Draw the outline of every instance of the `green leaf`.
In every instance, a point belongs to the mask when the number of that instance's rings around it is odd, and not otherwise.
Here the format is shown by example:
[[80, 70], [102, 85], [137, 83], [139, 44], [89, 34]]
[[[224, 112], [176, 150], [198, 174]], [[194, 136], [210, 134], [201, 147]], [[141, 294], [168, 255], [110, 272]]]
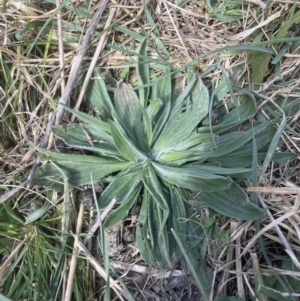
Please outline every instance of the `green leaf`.
[[35, 221], [44, 216], [50, 206], [50, 202], [45, 202], [43, 206], [34, 212], [32, 213], [27, 216], [24, 225], [25, 225], [29, 224]]
[[[59, 104], [65, 108], [65, 109], [73, 114], [81, 121], [85, 123], [90, 126], [94, 127], [98, 132], [99, 137], [104, 137], [99, 139], [101, 139], [109, 141], [109, 140], [111, 136], [107, 133], [110, 133], [110, 128], [108, 123], [103, 121], [99, 118], [94, 117], [84, 113], [72, 109], [65, 105], [61, 103]], [[74, 126], [74, 124], [69, 124], [68, 126]], [[55, 128], [60, 127], [60, 126], [58, 126], [51, 129]], [[65, 127], [66, 125], [61, 126], [62, 127]]]
[[212, 133], [202, 133], [200, 134], [196, 133], [192, 133], [192, 134], [181, 141], [177, 143], [176, 150], [181, 151], [183, 151], [193, 147], [202, 143], [211, 141], [212, 143], [212, 137], [216, 140], [217, 136], [213, 136], [210, 134]]
[[[250, 67], [252, 70], [251, 82], [257, 84], [261, 84], [263, 81], [265, 76], [268, 69], [268, 66], [271, 59], [271, 55], [266, 53], [261, 53], [260, 51], [250, 50], [249, 52], [248, 59], [248, 63]], [[262, 37], [266, 34], [262, 32], [256, 36], [253, 42], [256, 43], [261, 41]]]
[[115, 121], [109, 121], [109, 124], [111, 128], [111, 133], [115, 143], [116, 147], [119, 151], [124, 157], [125, 158], [130, 161], [135, 162], [139, 160], [146, 160], [147, 158], [134, 144], [126, 134], [122, 127], [120, 125], [117, 120]]
[[176, 167], [164, 166], [160, 164], [153, 163], [154, 168], [157, 174], [160, 176], [162, 180], [177, 186], [180, 187], [190, 189], [196, 191], [201, 191], [212, 192], [212, 191], [228, 189], [231, 183], [232, 183], [232, 179], [208, 173], [201, 170], [201, 166], [190, 165], [187, 167], [184, 166], [180, 167]]
[[98, 205], [100, 209], [104, 208], [110, 203], [113, 198], [117, 198], [117, 203], [122, 203], [133, 193], [140, 183], [141, 179], [137, 170], [142, 169], [141, 165], [136, 164], [120, 172], [106, 188], [102, 193], [98, 201]]
[[145, 189], [144, 189], [142, 202], [140, 211], [138, 219], [138, 223], [136, 229], [136, 242], [139, 250], [143, 258], [147, 264], [153, 264], [153, 259], [154, 261], [151, 251], [151, 247], [148, 236], [148, 210], [149, 196], [149, 192]]
[[172, 103], [171, 116], [177, 115], [182, 109], [185, 99], [188, 97], [191, 91], [195, 84], [196, 80], [196, 75], [193, 73], [189, 81], [189, 82], [184, 89]]
[[135, 145], [139, 147], [142, 150], [147, 151], [148, 149], [143, 130], [143, 114], [142, 107], [138, 98], [135, 92], [130, 85], [120, 82], [118, 85], [114, 95], [114, 102], [117, 114], [116, 118], [122, 126], [128, 137], [131, 138]]
[[[71, 124], [69, 125], [57, 126], [52, 128], [53, 133], [58, 137], [63, 140], [65, 144], [72, 147], [86, 150], [94, 152], [108, 157], [117, 158], [121, 155], [116, 148], [115, 149], [113, 138], [109, 135], [104, 132], [101, 133], [101, 129], [97, 130], [92, 126], [85, 125], [81, 124]], [[104, 138], [106, 138], [106, 143]]]
[[13, 300], [6, 297], [0, 293], [0, 301], [13, 301]]
[[[170, 216], [172, 220], [172, 226], [175, 230], [178, 235], [178, 236], [182, 243], [185, 243], [187, 232], [187, 224], [186, 220], [187, 216], [186, 211], [185, 204], [184, 202], [188, 200], [188, 196], [187, 194], [183, 189], [171, 186], [169, 189], [170, 197]], [[186, 194], [186, 198], [184, 200], [182, 197], [183, 194]], [[178, 190], [182, 190], [180, 194]]]
[[[145, 56], [146, 58], [147, 54], [146, 48], [147, 42], [146, 37], [141, 43], [139, 47], [138, 52], [139, 55], [137, 61], [137, 74], [139, 82], [139, 85], [144, 85], [150, 82], [149, 67], [149, 65], [147, 61], [146, 62], [144, 58]], [[150, 90], [149, 87], [139, 88], [139, 96], [142, 107], [145, 107], [148, 101], [149, 95]]]
[[[215, 157], [214, 159], [208, 159], [210, 160], [222, 162], [227, 160], [230, 159], [232, 160], [237, 159], [244, 156], [252, 154], [253, 144], [253, 142], [254, 141], [250, 140], [241, 147], [233, 151], [223, 155]], [[256, 143], [257, 151], [263, 150], [265, 146], [269, 144], [273, 137], [275, 132], [275, 128], [272, 126], [268, 126], [266, 129], [258, 133], [256, 137]], [[243, 167], [246, 164], [242, 164]]]
[[106, 218], [104, 223], [104, 227], [108, 227], [112, 226], [116, 224], [128, 215], [130, 210], [133, 206], [137, 199], [141, 189], [141, 185], [137, 185], [139, 186], [133, 186], [133, 190], [132, 187], [129, 188], [127, 193], [122, 198], [121, 204], [115, 209], [110, 212]]
[[[167, 212], [169, 212], [169, 208], [164, 194], [161, 188], [161, 185], [151, 165], [149, 164], [147, 168], [144, 169], [142, 179], [145, 186], [153, 198], [161, 209]], [[166, 222], [165, 220], [164, 223]]]
[[110, 97], [107, 91], [106, 86], [104, 81], [101, 77], [101, 73], [99, 68], [94, 69], [94, 75], [87, 89], [86, 93], [86, 97], [88, 101], [94, 105], [98, 110], [101, 117], [104, 121], [109, 121], [107, 120], [112, 119], [112, 113], [114, 112], [114, 108]]
[[157, 115], [153, 122], [154, 126], [153, 138], [153, 142], [155, 142], [160, 133], [163, 128], [169, 117], [170, 112], [171, 108], [171, 99], [172, 95], [171, 84], [171, 76], [170, 71], [168, 68], [165, 73], [162, 76], [162, 77], [157, 80], [154, 89], [154, 99], [161, 99], [163, 104]]
[[205, 288], [202, 281], [199, 281], [199, 275], [197, 275], [195, 268], [182, 243], [175, 230], [173, 229], [171, 229], [172, 232], [174, 236], [185, 259], [186, 263], [196, 284], [202, 295], [203, 299], [203, 300], [208, 301], [209, 299]]
[[155, 99], [151, 101], [147, 108], [147, 111], [151, 120], [151, 121], [155, 121], [154, 120], [163, 104], [162, 100], [157, 98], [155, 98]]
[[146, 144], [146, 148], [148, 153], [150, 150], [150, 149], [152, 142], [153, 134], [152, 129], [152, 125], [150, 117], [148, 112], [146, 109], [142, 108], [143, 116], [143, 130], [145, 138]]
[[157, 263], [160, 267], [171, 266], [170, 254], [167, 231], [164, 220], [165, 220], [164, 213], [165, 211], [161, 210], [156, 201], [150, 196], [148, 206], [149, 206], [148, 211], [148, 228], [149, 230], [148, 235], [149, 235], [152, 247], [152, 253]]
[[169, 119], [166, 123], [162, 131], [154, 145], [153, 150], [155, 152], [159, 152], [165, 149], [172, 149], [176, 148], [177, 144], [190, 135], [195, 128], [200, 122], [208, 113], [209, 103], [209, 97], [207, 89], [199, 78], [192, 92], [191, 97], [187, 99], [186, 104], [184, 108], [184, 112], [180, 112], [182, 111], [175, 108], [181, 109], [182, 103], [184, 99], [182, 98], [181, 102], [178, 101], [177, 105], [174, 109], [172, 114]]
[[[231, 168], [243, 166], [250, 166], [253, 158], [252, 155], [245, 155], [243, 156], [235, 157], [233, 156], [229, 158], [227, 156], [226, 158], [220, 157], [220, 161], [216, 162], [221, 166]], [[291, 161], [297, 158], [297, 154], [291, 153], [275, 153], [273, 156], [272, 161], [276, 162], [281, 166], [286, 164], [286, 162]], [[263, 161], [266, 156], [266, 153], [258, 153], [257, 155], [258, 161]], [[213, 163], [215, 161], [211, 160], [212, 164]]]
[[[265, 123], [255, 127], [253, 132], [251, 128], [247, 131], [238, 131], [222, 135], [218, 137], [215, 137], [215, 141], [207, 138], [211, 135], [210, 134], [199, 134], [193, 135], [190, 140], [187, 138], [186, 147], [197, 143], [197, 139], [199, 139], [199, 144], [189, 149], [191, 150], [181, 151], [170, 151], [162, 152], [157, 160], [166, 164], [181, 165], [187, 162], [193, 161], [197, 161], [197, 164], [201, 164], [206, 160], [213, 163], [211, 165], [228, 166], [224, 163], [228, 164], [239, 167], [251, 164], [251, 157], [244, 157], [252, 155], [252, 139], [253, 133], [257, 134], [257, 149], [260, 150], [271, 141], [274, 134], [274, 127]], [[183, 149], [184, 142], [178, 147]], [[235, 160], [243, 163], [236, 164]], [[263, 161], [264, 157], [260, 156]], [[244, 163], [241, 161], [245, 159]]]
[[[202, 171], [210, 173], [219, 175], [228, 176], [235, 178], [251, 179], [249, 178], [251, 178], [252, 170], [253, 169], [247, 168], [249, 169], [243, 168], [225, 168], [218, 166], [218, 162], [216, 162], [217, 166], [216, 164], [215, 166], [210, 163], [201, 164], [201, 169]], [[189, 164], [188, 164], [184, 166], [189, 166]]]
[[203, 155], [199, 155], [199, 153], [195, 151], [166, 151], [168, 152], [156, 154], [160, 157], [156, 157], [156, 162], [158, 162], [162, 164], [174, 166], [180, 166], [190, 161], [201, 160], [203, 157]]
[[198, 128], [198, 133], [210, 133], [212, 128], [212, 130], [213, 134], [218, 134], [224, 132], [233, 127], [243, 123], [243, 122], [247, 121], [257, 113], [257, 110], [256, 101], [253, 95], [245, 92], [247, 94], [243, 97], [245, 98], [243, 102], [236, 108], [232, 109], [229, 113], [222, 117], [222, 121], [219, 124], [212, 126], [211, 130], [209, 126], [205, 126]]
[[[245, 220], [256, 220], [262, 218], [264, 215], [264, 211], [249, 201], [247, 194], [236, 184], [232, 183], [228, 190], [216, 191], [212, 193], [203, 192], [197, 197], [200, 201], [205, 203], [211, 208], [219, 213], [229, 217]], [[195, 202], [192, 204], [196, 205]]]
[[[84, 185], [91, 184], [91, 176], [93, 176], [94, 183], [95, 183], [110, 173], [122, 170], [132, 165], [132, 162], [122, 162], [114, 160], [110, 160], [94, 156], [52, 153], [52, 152], [39, 149], [39, 151], [47, 155], [49, 160], [53, 160], [63, 170], [67, 177], [70, 184], [77, 187]], [[34, 184], [49, 187], [51, 187], [60, 191], [63, 187], [63, 180], [60, 172], [51, 163], [47, 163], [38, 168], [35, 174], [33, 181]]]
[[[225, 145], [217, 149], [215, 147], [211, 149], [211, 153], [207, 153], [207, 158], [217, 158], [220, 156], [225, 155], [234, 151], [243, 148], [241, 147], [247, 143], [247, 142], [252, 140], [253, 136], [260, 132], [264, 130], [269, 126], [269, 122], [266, 122], [262, 124], [257, 126], [256, 127], [245, 132], [239, 137], [238, 137], [232, 141], [230, 141]], [[199, 148], [197, 147], [196, 147], [192, 149], [194, 150]]]

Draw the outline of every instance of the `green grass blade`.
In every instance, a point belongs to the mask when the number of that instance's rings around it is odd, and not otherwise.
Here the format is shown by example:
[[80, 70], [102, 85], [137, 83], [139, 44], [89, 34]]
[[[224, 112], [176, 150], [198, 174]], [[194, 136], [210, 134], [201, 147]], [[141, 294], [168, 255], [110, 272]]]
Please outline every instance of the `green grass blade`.
[[27, 54], [28, 58], [33, 48], [37, 43], [39, 40], [41, 35], [48, 25], [50, 25], [53, 20], [56, 16], [58, 12], [59, 12], [64, 8], [66, 7], [69, 2], [72, 2], [69, 0], [64, 0], [63, 3], [58, 6], [53, 12], [50, 17], [46, 20], [44, 24], [36, 36], [34, 40], [29, 48], [27, 52]]

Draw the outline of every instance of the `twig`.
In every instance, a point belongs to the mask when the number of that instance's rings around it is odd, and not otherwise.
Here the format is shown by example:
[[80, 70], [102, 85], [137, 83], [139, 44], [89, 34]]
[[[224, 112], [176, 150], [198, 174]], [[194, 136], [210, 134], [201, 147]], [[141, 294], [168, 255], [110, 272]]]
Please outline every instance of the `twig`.
[[[286, 238], [282, 232], [279, 226], [279, 223], [276, 222], [271, 213], [267, 207], [262, 197], [258, 194], [258, 198], [262, 206], [270, 220], [272, 225], [274, 222], [274, 228], [276, 231], [278, 236], [281, 240], [283, 245], [284, 245], [286, 253], [288, 254], [295, 265], [296, 267], [300, 269], [300, 264], [294, 252], [291, 247]], [[298, 210], [300, 203], [300, 194], [298, 190], [298, 195], [297, 195], [294, 207], [295, 209], [297, 208]], [[289, 214], [282, 216], [287, 218], [290, 216]], [[280, 219], [275, 220], [277, 221]]]
[[281, 187], [248, 187], [246, 190], [249, 192], [267, 193], [282, 194], [296, 194], [300, 192], [300, 188]]
[[185, 46], [185, 45], [184, 41], [183, 41], [178, 29], [176, 26], [176, 25], [173, 19], [166, 3], [164, 2], [163, 2], [168, 15], [169, 15], [169, 17], [173, 26], [178, 37], [187, 56], [189, 57], [189, 54]]
[[[61, 84], [61, 90], [62, 94], [63, 94], [65, 87], [65, 82], [64, 75], [65, 77], [64, 64], [64, 50], [63, 46], [62, 27], [62, 21], [61, 12], [60, 10], [57, 14], [58, 35], [58, 39], [59, 57], [60, 63], [61, 75], [60, 73], [62, 79]], [[57, 8], [60, 6], [60, 0], [56, 0], [56, 4]]]
[[124, 290], [118, 285], [117, 281], [112, 278], [112, 277], [108, 276], [102, 266], [101, 266], [89, 252], [85, 247], [79, 240], [77, 243], [77, 248], [86, 255], [87, 259], [88, 260], [89, 260], [91, 264], [101, 277], [103, 277], [106, 281], [108, 277], [109, 277], [110, 281], [109, 282], [111, 287], [117, 295], [119, 299], [124, 301], [125, 300], [121, 297], [123, 296], [128, 300], [130, 300]]
[[76, 269], [78, 254], [78, 248], [77, 244], [79, 241], [79, 236], [81, 233], [83, 219], [84, 213], [84, 205], [82, 204], [81, 203], [80, 208], [78, 215], [78, 219], [76, 229], [76, 234], [74, 240], [73, 252], [70, 264], [69, 274], [68, 279], [65, 297], [64, 300], [66, 301], [70, 301], [72, 296], [74, 278]]
[[[98, 219], [95, 224], [92, 227], [88, 233], [88, 234], [85, 238], [83, 242], [83, 243], [85, 246], [96, 231], [100, 225], [100, 223]], [[100, 218], [102, 222], [111, 210], [115, 204], [116, 202], [116, 198], [113, 198], [113, 199], [105, 208], [100, 217]]]
[[298, 64], [296, 64], [296, 65], [284, 71], [274, 78], [270, 80], [270, 81], [266, 83], [262, 86], [256, 91], [254, 92], [259, 93], [268, 89], [270, 85], [272, 85], [274, 82], [283, 80], [283, 78], [293, 72], [298, 66]]
[[64, 107], [60, 104], [67, 104], [67, 102], [75, 85], [76, 78], [85, 54], [90, 46], [90, 41], [96, 29], [98, 23], [101, 17], [108, 2], [108, 0], [102, 0], [100, 5], [93, 18], [88, 28], [80, 48], [77, 56], [70, 72], [70, 75], [66, 87], [58, 105], [55, 124], [57, 125], [61, 123], [62, 117], [63, 119]]
[[244, 1], [255, 4], [259, 6], [263, 9], [265, 9], [263, 10], [267, 9], [267, 4], [263, 2], [260, 0], [244, 0]]
[[149, 268], [148, 266], [135, 264], [130, 264], [126, 262], [116, 261], [110, 261], [111, 265], [116, 269], [121, 271], [125, 271], [127, 273], [130, 271], [138, 273], [147, 276], [145, 275], [155, 276], [156, 279], [160, 279], [172, 277], [184, 277], [185, 275], [184, 271], [180, 270], [174, 270], [170, 271], [160, 270], [153, 268]]
[[[96, 64], [101, 52], [103, 51], [107, 38], [108, 32], [104, 31], [106, 32], [101, 36], [99, 42], [88, 70], [83, 84], [81, 88], [80, 94], [79, 94], [76, 105], [75, 104], [74, 110], [78, 110], [81, 104], [88, 85]], [[105, 29], [110, 25], [113, 19], [116, 9], [112, 8], [110, 11], [108, 18], [105, 25]], [[75, 115], [74, 114], [71, 119], [73, 123], [75, 119]]]

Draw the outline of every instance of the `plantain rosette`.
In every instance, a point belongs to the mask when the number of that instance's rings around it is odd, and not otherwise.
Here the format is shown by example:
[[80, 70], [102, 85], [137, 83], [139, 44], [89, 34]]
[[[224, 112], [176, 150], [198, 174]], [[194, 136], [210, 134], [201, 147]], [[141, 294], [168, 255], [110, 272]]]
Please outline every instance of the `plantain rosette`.
[[[195, 74], [189, 75], [186, 86], [179, 91], [173, 84], [171, 70], [166, 70], [158, 79], [150, 81], [150, 70], [144, 59], [146, 55], [146, 42], [140, 45], [137, 71], [140, 87], [137, 94], [128, 84], [119, 83], [112, 100], [97, 69], [88, 91], [88, 98], [98, 112], [98, 118], [67, 108], [82, 122], [53, 127], [53, 133], [70, 147], [83, 150], [82, 154], [64, 154], [41, 150], [45, 154], [47, 162], [38, 168], [35, 177], [35, 184], [51, 187], [58, 190], [63, 188], [62, 169], [70, 184], [76, 187], [101, 181], [108, 183], [98, 202], [99, 208], [104, 209], [115, 196], [118, 206], [109, 214], [104, 223], [105, 228], [115, 224], [127, 216], [130, 210], [136, 202], [140, 202], [141, 206], [136, 234], [136, 240], [141, 253], [147, 263], [152, 263], [154, 259], [161, 266], [171, 266], [177, 248], [170, 229], [174, 228], [179, 235], [183, 244], [187, 243], [189, 227], [186, 222], [191, 213], [188, 203], [192, 193], [198, 193], [197, 199], [221, 214], [238, 219], [255, 220], [264, 216], [263, 210], [250, 202], [245, 192], [236, 183], [251, 178], [251, 168], [245, 168], [252, 163], [253, 141], [255, 137], [259, 159], [264, 159], [264, 147], [270, 143], [274, 134], [274, 130], [270, 123], [249, 124], [248, 120], [257, 114], [255, 99], [246, 95], [244, 101], [222, 116], [222, 121], [215, 125], [211, 125], [211, 99], [205, 85]], [[205, 118], [210, 120], [209, 125], [204, 125]]]

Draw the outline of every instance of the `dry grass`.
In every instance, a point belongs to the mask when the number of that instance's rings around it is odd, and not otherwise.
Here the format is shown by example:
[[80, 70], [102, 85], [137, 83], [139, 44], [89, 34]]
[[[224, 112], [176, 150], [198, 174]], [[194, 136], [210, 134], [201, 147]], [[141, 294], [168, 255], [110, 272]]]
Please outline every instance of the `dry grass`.
[[[147, 1], [148, 12], [140, 1], [129, 0], [111, 1], [106, 5], [100, 22], [97, 26], [91, 45], [83, 55], [83, 63], [78, 65], [77, 53], [81, 51], [86, 31], [91, 23], [91, 19], [79, 11], [87, 2], [75, 1], [71, 6], [74, 11], [63, 8], [60, 13], [52, 18], [56, 6], [49, 2], [36, 3], [13, 0], [7, 2], [2, 0], [0, 5], [7, 8], [0, 13], [0, 131], [1, 135], [0, 178], [0, 204], [9, 203], [16, 210], [20, 209], [21, 200], [33, 200], [46, 193], [35, 187], [26, 187], [26, 180], [37, 155], [32, 145], [53, 148], [53, 139], [47, 127], [57, 107], [57, 100], [70, 101], [71, 106], [83, 110], [87, 110], [85, 101], [80, 95], [85, 74], [90, 64], [95, 64], [118, 80], [122, 71], [135, 64], [133, 55], [143, 36], [148, 35], [148, 56], [178, 69], [191, 66], [198, 74], [212, 67], [205, 77], [206, 82], [214, 80], [216, 84], [224, 77], [218, 65], [223, 66], [236, 87], [256, 90], [261, 116], [267, 119], [274, 119], [280, 112], [272, 103], [289, 96], [285, 109], [287, 125], [281, 136], [280, 149], [300, 154], [299, 121], [300, 110], [299, 101], [299, 65], [300, 51], [299, 42], [295, 39], [280, 59], [280, 64], [269, 64], [261, 83], [253, 82], [253, 69], [249, 63], [249, 51], [238, 51], [233, 47], [226, 50], [227, 46], [245, 45], [253, 42], [253, 36], [248, 30], [256, 26], [262, 41], [275, 39], [283, 23], [290, 20], [294, 7], [293, 1], [276, 1], [268, 3], [268, 8], [264, 9], [265, 2], [220, 2], [213, 12], [204, 1], [186, 1], [185, 7], [179, 7], [177, 1]], [[207, 261], [214, 271], [211, 297], [225, 292], [249, 300], [250, 292], [258, 288], [261, 283], [254, 289], [253, 285], [258, 274], [269, 275], [288, 275], [300, 280], [300, 271], [283, 269], [281, 263], [289, 258], [299, 269], [300, 244], [299, 212], [300, 196], [299, 158], [281, 167], [272, 163], [259, 185], [265, 190], [257, 189], [259, 202], [268, 209], [267, 215], [260, 223], [260, 230], [252, 221], [244, 222], [226, 219], [219, 226], [230, 233], [230, 242], [222, 242], [220, 236], [211, 240], [207, 255]], [[122, 262], [112, 261], [113, 267], [120, 272], [121, 278], [137, 300], [151, 300], [159, 297], [163, 300], [200, 300], [199, 294], [183, 267], [174, 270], [171, 279], [169, 272], [143, 266], [142, 258], [130, 255], [134, 247], [121, 256]], [[101, 294], [103, 287], [96, 284], [100, 277], [107, 278], [105, 269], [96, 266], [105, 263], [101, 260], [91, 260], [92, 268], [89, 274], [91, 287]], [[51, 198], [52, 204], [48, 217], [52, 218], [62, 213], [61, 204], [63, 197], [55, 194]], [[99, 54], [93, 59], [104, 24], [110, 14], [114, 14], [107, 36], [99, 47]], [[127, 294], [119, 285], [121, 280], [112, 275], [110, 283], [121, 299], [127, 300]], [[295, 37], [300, 34], [296, 21], [291, 26], [284, 37]], [[87, 12], [93, 15], [101, 5], [101, 1], [91, 1]], [[1, 269], [6, 270], [11, 260], [4, 251], [1, 255]], [[273, 43], [272, 48], [277, 55], [285, 43]], [[125, 79], [134, 83], [137, 77], [129, 71]], [[42, 32], [41, 27], [51, 18], [55, 21]], [[272, 267], [262, 253], [261, 243], [263, 243]], [[199, 214], [204, 218], [210, 217], [207, 210]], [[62, 122], [67, 122], [72, 117], [65, 114]], [[151, 25], [147, 13], [151, 14], [155, 27]], [[11, 246], [12, 250], [23, 246], [17, 243]], [[89, 252], [83, 249], [88, 259], [83, 263], [88, 265]], [[77, 220], [76, 208], [71, 219]], [[72, 75], [74, 80], [66, 93]], [[85, 215], [85, 228], [90, 222]], [[74, 222], [69, 229], [75, 233]], [[25, 31], [25, 26], [30, 23], [32, 27]], [[300, 11], [296, 4], [294, 14]], [[279, 125], [283, 118], [274, 121]], [[40, 34], [36, 42], [32, 41]]]

